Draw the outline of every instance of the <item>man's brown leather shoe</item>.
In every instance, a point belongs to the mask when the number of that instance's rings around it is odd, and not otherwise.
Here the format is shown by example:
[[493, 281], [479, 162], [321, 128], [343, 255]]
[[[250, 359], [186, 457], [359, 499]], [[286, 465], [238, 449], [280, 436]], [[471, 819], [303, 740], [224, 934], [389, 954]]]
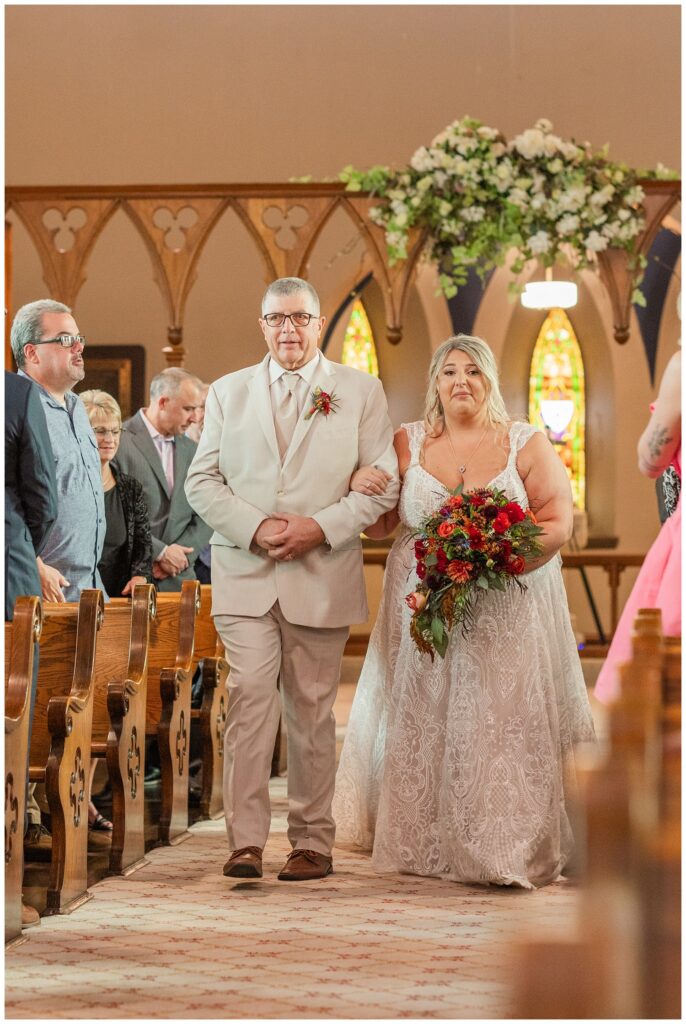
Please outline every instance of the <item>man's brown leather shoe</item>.
[[291, 852], [278, 878], [280, 880], [297, 881], [323, 878], [333, 872], [332, 858], [312, 850], [296, 849]]
[[230, 877], [249, 878], [257, 878], [262, 877], [262, 849], [255, 847], [247, 847], [234, 850], [224, 866], [223, 874]]

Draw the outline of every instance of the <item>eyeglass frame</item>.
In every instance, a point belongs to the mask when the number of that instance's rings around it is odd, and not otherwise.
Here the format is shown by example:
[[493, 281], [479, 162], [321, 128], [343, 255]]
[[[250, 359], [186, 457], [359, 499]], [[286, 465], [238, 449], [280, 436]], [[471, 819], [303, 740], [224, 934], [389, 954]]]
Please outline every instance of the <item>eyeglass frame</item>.
[[[62, 348], [67, 349], [73, 348], [74, 344], [78, 342], [84, 347], [86, 346], [86, 337], [80, 334], [74, 335], [65, 334], [55, 337], [57, 338], [28, 342], [25, 344], [32, 344], [35, 346], [54, 343], [59, 344]], [[70, 344], [65, 344], [63, 339], [69, 339]]]
[[[293, 327], [309, 327], [312, 319], [321, 319], [321, 314], [310, 314], [303, 311], [298, 311], [292, 314], [289, 314], [277, 312], [265, 314], [262, 318], [267, 325], [267, 326], [278, 329], [283, 326], [285, 319], [289, 319]], [[306, 324], [295, 324], [293, 320], [293, 316], [306, 316], [309, 318]], [[271, 316], [280, 316], [284, 318], [280, 324], [270, 324], [267, 318]]]
[[93, 431], [96, 436], [104, 438], [107, 434], [111, 434], [115, 438], [121, 435], [122, 431], [122, 427], [115, 428], [93, 427]]

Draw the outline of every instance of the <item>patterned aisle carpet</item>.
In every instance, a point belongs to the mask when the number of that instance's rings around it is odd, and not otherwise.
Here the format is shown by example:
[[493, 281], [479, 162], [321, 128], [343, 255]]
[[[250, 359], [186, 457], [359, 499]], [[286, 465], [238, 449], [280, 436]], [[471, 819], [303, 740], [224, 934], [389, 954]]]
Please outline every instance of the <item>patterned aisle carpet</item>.
[[6, 955], [6, 1015], [10, 1018], [72, 1019], [97, 1018], [357, 1019], [370, 1018], [502, 1019], [512, 1015], [513, 942], [531, 932], [551, 929], [558, 935], [572, 930], [579, 891], [565, 881], [534, 893], [467, 886], [409, 876], [375, 876], [366, 857], [337, 849], [332, 877], [313, 883], [279, 883], [275, 877], [288, 851], [285, 833], [285, 779], [272, 780], [274, 815], [272, 836], [265, 852], [265, 878], [240, 882], [221, 876], [227, 850], [223, 821], [197, 823], [190, 839], [177, 846], [152, 850], [150, 864], [128, 878], [109, 878], [92, 887], [93, 899], [70, 916], [44, 918], [26, 942]]

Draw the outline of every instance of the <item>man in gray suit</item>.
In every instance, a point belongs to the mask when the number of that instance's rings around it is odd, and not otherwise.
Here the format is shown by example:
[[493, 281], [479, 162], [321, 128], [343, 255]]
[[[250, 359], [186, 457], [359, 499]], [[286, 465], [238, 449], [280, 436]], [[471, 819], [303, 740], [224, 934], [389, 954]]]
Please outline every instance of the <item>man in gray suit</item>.
[[212, 531], [189, 505], [184, 490], [186, 475], [198, 445], [183, 435], [195, 419], [200, 406], [202, 384], [197, 377], [180, 368], [167, 368], [153, 378], [150, 388], [150, 404], [124, 423], [116, 461], [122, 472], [132, 475], [141, 482], [149, 512], [153, 546], [153, 576], [160, 591], [179, 591], [185, 579], [194, 579], [193, 564], [199, 552], [208, 542]]

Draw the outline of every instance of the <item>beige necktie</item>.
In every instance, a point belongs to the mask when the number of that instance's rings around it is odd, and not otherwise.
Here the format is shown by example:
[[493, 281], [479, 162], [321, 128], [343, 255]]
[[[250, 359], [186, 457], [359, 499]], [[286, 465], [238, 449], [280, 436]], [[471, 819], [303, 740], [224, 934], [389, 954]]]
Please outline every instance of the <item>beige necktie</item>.
[[276, 433], [280, 456], [283, 461], [293, 436], [298, 417], [297, 385], [301, 378], [297, 372], [285, 371], [279, 379], [278, 383], [281, 389], [281, 396], [276, 409], [275, 424]]

